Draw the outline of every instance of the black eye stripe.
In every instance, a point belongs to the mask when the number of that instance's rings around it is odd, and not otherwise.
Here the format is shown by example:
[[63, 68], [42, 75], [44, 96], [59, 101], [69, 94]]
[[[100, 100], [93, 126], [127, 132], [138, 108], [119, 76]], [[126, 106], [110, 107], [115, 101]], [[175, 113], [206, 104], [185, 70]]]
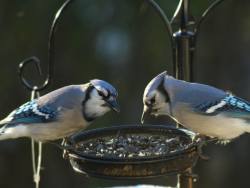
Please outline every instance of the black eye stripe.
[[105, 96], [102, 92], [98, 91], [98, 94], [101, 96]]
[[109, 95], [105, 96], [104, 93], [98, 90], [97, 90], [99, 95], [103, 97], [103, 100], [107, 100], [112, 96], [116, 97], [114, 95], [112, 94], [111, 94], [109, 90], [107, 90], [108, 94]]
[[150, 100], [151, 104], [155, 103], [155, 96]]

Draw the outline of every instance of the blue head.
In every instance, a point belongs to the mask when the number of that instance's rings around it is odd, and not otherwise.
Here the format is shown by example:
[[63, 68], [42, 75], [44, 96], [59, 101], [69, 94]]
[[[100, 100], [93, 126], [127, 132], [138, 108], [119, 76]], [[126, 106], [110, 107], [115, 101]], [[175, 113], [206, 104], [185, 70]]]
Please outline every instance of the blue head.
[[119, 96], [118, 95], [117, 91], [116, 90], [113, 86], [106, 82], [102, 80], [94, 79], [95, 80], [91, 80], [90, 82], [98, 91], [104, 95], [104, 96], [109, 97], [109, 95], [111, 95], [115, 97]]
[[116, 90], [113, 86], [108, 83], [104, 81], [95, 79], [96, 80], [91, 80], [88, 88], [86, 92], [86, 96], [84, 102], [83, 100], [84, 112], [84, 116], [87, 121], [92, 121], [96, 118], [104, 114], [110, 110], [111, 109], [118, 113], [120, 112], [120, 108], [116, 102], [116, 98], [118, 94]]
[[170, 100], [169, 95], [167, 91], [165, 86], [166, 84], [166, 79], [168, 76], [166, 72], [166, 71], [160, 74], [150, 81], [146, 88], [144, 92], [143, 98], [144, 108], [142, 117], [141, 122], [142, 120], [142, 124], [150, 114], [157, 115], [155, 116], [160, 115], [170, 114]]

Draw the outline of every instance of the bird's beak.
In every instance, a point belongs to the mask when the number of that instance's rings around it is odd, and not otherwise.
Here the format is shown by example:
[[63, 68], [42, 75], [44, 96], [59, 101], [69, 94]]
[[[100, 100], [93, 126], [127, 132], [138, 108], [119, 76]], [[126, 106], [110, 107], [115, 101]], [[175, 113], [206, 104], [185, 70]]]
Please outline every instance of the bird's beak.
[[111, 101], [107, 100], [106, 99], [106, 104], [113, 110], [117, 113], [121, 112], [120, 111], [120, 108], [116, 101], [116, 100]]
[[152, 107], [148, 107], [145, 111], [144, 109], [143, 111], [142, 117], [141, 120], [142, 125], [144, 122], [148, 117], [151, 113], [152, 111]]

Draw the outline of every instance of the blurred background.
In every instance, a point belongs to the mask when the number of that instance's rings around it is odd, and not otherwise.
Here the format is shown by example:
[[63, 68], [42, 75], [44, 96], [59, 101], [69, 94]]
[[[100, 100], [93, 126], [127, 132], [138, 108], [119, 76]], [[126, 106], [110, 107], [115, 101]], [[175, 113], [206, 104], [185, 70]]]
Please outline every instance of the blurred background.
[[[122, 110], [119, 115], [111, 112], [93, 122], [87, 130], [103, 127], [120, 125], [139, 124], [143, 107], [142, 98], [144, 90], [149, 81], [161, 72], [167, 70], [169, 75], [172, 75], [172, 53], [170, 40], [164, 24], [157, 12], [144, 0], [76, 0], [64, 13], [58, 27], [55, 43], [54, 70], [54, 79], [48, 88], [40, 93], [43, 95], [49, 92], [67, 85], [87, 83], [91, 79], [102, 79], [113, 85], [119, 93], [118, 102]], [[50, 28], [56, 13], [65, 0], [28, 0], [24, 1], [16, 0], [0, 0], [0, 119], [5, 118], [10, 112], [30, 99], [30, 92], [22, 87], [18, 78], [18, 66], [24, 59], [34, 56], [40, 58], [43, 76], [39, 77], [33, 64], [28, 65], [25, 69], [25, 78], [32, 85], [41, 86], [46, 79], [48, 60], [48, 43]], [[226, 91], [230, 91], [242, 98], [250, 101], [250, 88], [249, 84], [250, 76], [250, 19], [250, 0], [227, 0], [215, 9], [209, 16], [201, 29], [197, 44], [197, 82], [213, 86]], [[209, 143], [208, 147], [203, 147], [203, 154], [210, 156], [210, 162], [199, 161], [193, 171], [199, 175], [199, 180], [194, 184], [194, 188], [250, 187], [249, 175], [250, 163], [250, 134], [241, 138], [237, 138], [225, 146]], [[53, 145], [44, 144], [40, 188], [65, 187], [77, 188], [84, 187], [88, 188], [143, 184], [150, 184], [162, 186], [176, 186], [176, 175], [166, 178], [142, 180], [124, 181], [87, 178], [73, 170], [69, 162], [62, 158], [62, 151]], [[20, 138], [0, 142], [0, 188], [34, 188], [33, 179], [30, 138]], [[191, 0], [191, 8], [198, 21], [204, 12], [215, 0]], [[171, 21], [180, 0], [156, 0]], [[147, 120], [145, 124], [175, 125], [175, 122], [166, 116], [156, 118], [152, 116]], [[192, 32], [196, 26], [192, 26], [188, 29]], [[173, 25], [173, 31], [178, 31], [177, 27]]]

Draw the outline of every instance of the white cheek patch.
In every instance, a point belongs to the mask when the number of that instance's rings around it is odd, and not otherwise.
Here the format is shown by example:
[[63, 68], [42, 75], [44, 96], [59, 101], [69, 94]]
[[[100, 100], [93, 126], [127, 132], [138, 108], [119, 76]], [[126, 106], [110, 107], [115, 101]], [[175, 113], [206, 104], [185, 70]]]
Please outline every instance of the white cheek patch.
[[91, 100], [98, 101], [102, 100], [103, 97], [98, 94], [98, 90], [96, 89], [94, 89], [90, 94], [90, 96]]
[[104, 104], [106, 104], [106, 103], [98, 93], [98, 92], [95, 88], [90, 94], [90, 98], [85, 104], [85, 112], [86, 112], [88, 116], [94, 117], [98, 117], [101, 116], [110, 110], [110, 108]]
[[87, 101], [85, 105], [86, 105], [85, 107], [87, 115], [91, 117], [98, 117], [103, 115], [107, 112], [110, 111], [110, 108], [105, 105], [105, 101], [96, 99], [91, 99]]
[[158, 92], [156, 94], [156, 98], [158, 103], [165, 103], [166, 99], [164, 95], [162, 93]]
[[170, 109], [170, 105], [167, 103], [163, 103], [157, 106], [158, 109], [156, 114], [155, 112], [155, 115], [165, 115], [172, 116]]

